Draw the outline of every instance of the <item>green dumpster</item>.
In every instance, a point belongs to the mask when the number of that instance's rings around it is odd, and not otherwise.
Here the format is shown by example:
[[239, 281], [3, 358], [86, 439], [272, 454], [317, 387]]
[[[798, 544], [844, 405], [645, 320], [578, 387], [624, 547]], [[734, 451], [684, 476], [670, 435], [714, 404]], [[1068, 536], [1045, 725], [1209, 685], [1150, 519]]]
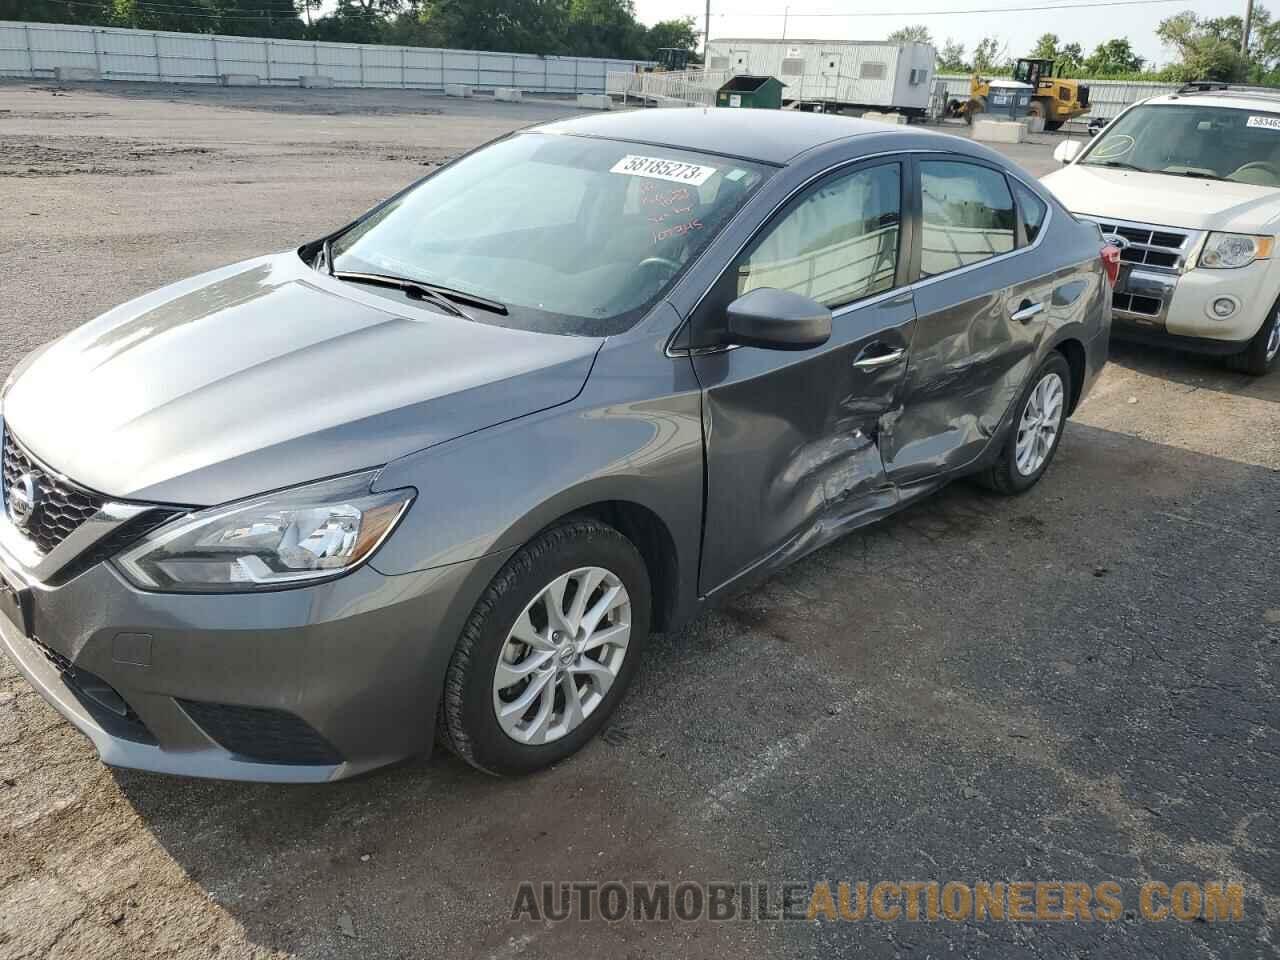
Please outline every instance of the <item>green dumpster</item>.
[[767, 109], [781, 109], [783, 84], [776, 77], [744, 75], [733, 76], [717, 90], [716, 106], [723, 107]]

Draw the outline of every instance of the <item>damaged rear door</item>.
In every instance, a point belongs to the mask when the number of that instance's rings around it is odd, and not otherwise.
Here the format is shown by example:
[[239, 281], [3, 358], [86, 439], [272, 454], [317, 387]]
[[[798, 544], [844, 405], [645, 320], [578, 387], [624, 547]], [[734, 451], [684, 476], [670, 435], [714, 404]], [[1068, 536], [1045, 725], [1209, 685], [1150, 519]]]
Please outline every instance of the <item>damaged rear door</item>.
[[877, 445], [880, 417], [896, 407], [911, 345], [915, 313], [910, 293], [903, 291], [911, 218], [902, 217], [904, 172], [900, 161], [871, 162], [832, 173], [794, 199], [772, 218], [711, 290], [693, 318], [696, 342], [714, 344], [723, 329], [727, 304], [753, 289], [768, 287], [796, 292], [833, 308], [833, 333], [826, 345], [797, 353], [748, 347], [694, 351], [693, 365], [704, 391], [703, 408], [707, 482], [700, 589], [706, 595], [749, 572], [768, 572], [830, 539], [864, 515], [877, 514], [897, 501], [887, 480]]

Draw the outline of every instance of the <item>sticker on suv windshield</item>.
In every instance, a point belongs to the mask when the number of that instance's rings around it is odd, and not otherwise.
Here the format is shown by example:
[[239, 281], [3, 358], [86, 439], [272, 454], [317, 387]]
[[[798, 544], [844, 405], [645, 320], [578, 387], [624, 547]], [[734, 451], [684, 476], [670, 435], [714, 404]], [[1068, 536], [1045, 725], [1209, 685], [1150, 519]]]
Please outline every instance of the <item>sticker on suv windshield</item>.
[[715, 167], [694, 164], [638, 155], [626, 155], [611, 168], [612, 173], [659, 179], [699, 186], [705, 183], [716, 171]]
[[1248, 117], [1247, 124], [1248, 127], [1258, 127], [1276, 130], [1280, 130], [1280, 116], [1255, 116]]

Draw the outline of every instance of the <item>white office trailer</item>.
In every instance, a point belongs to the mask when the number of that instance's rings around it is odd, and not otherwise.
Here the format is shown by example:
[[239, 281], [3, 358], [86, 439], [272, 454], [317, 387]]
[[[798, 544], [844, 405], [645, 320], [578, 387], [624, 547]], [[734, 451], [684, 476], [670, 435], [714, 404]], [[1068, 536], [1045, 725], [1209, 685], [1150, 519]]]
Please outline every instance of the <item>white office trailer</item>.
[[712, 39], [708, 46], [707, 68], [712, 71], [725, 70], [733, 74], [775, 76], [784, 84], [783, 103], [806, 106], [864, 108], [901, 112], [913, 116], [924, 116], [929, 106], [935, 71], [936, 51], [930, 44], [914, 43], [806, 40], [741, 39]]

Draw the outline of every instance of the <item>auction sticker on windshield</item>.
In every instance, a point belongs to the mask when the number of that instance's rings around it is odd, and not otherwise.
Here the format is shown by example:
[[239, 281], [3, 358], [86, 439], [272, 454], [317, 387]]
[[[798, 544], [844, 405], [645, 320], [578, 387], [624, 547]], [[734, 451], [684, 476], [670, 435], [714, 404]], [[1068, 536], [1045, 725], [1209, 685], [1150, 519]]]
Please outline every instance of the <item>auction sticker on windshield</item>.
[[611, 168], [612, 173], [659, 179], [699, 186], [705, 183], [716, 171], [715, 167], [636, 155], [626, 155]]
[[1255, 115], [1248, 118], [1247, 123], [1247, 127], [1261, 127], [1276, 130], [1280, 130], [1280, 116], [1259, 116]]

